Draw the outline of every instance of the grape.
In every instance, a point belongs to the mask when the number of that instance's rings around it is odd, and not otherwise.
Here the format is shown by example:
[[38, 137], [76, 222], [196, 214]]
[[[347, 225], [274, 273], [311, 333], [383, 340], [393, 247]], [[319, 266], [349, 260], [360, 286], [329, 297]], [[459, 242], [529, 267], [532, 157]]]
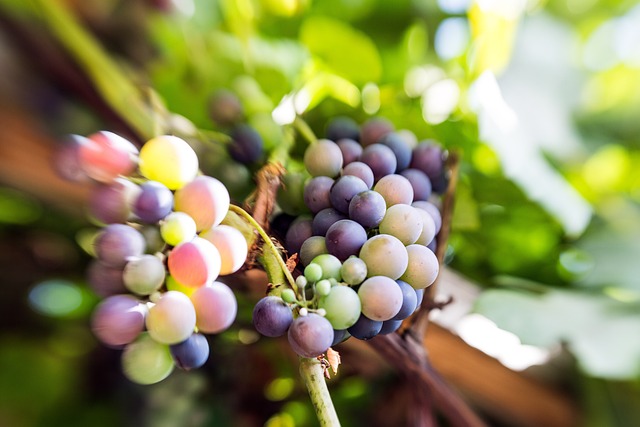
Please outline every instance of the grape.
[[417, 300], [416, 311], [418, 311], [422, 303], [425, 291], [424, 289], [415, 289]]
[[341, 151], [343, 158], [343, 167], [354, 162], [358, 160], [363, 151], [362, 147], [359, 143], [352, 139], [341, 139], [337, 140], [337, 144]]
[[330, 191], [330, 198], [332, 206], [337, 210], [345, 214], [349, 212], [349, 204], [352, 198], [357, 194], [368, 190], [369, 188], [365, 182], [356, 176], [349, 175], [345, 175], [336, 180]]
[[304, 195], [307, 177], [306, 173], [288, 173], [282, 177], [282, 183], [277, 192], [277, 202], [283, 212], [292, 215], [299, 215], [309, 210], [308, 209], [305, 202]]
[[397, 172], [407, 169], [410, 163], [412, 155], [412, 149], [396, 132], [391, 132], [382, 137], [377, 142], [389, 147], [395, 154], [397, 161]]
[[328, 208], [322, 210], [315, 215], [312, 222], [312, 231], [314, 236], [325, 236], [328, 230], [332, 225], [341, 220], [347, 219], [348, 217], [333, 208]]
[[374, 187], [374, 190], [382, 195], [388, 207], [398, 204], [404, 204], [409, 205], [412, 203], [414, 194], [412, 186], [408, 179], [401, 175], [391, 174], [393, 175], [388, 175], [381, 178]]
[[293, 350], [299, 355], [303, 357], [313, 358], [325, 353], [332, 343], [334, 338], [333, 329], [330, 322], [325, 318], [314, 313], [309, 313], [308, 315], [298, 317], [294, 319], [288, 331], [288, 340]]
[[179, 244], [168, 254], [168, 268], [171, 275], [180, 283], [186, 286], [197, 287], [205, 285], [218, 277], [221, 269], [221, 257], [217, 248], [209, 241], [196, 236], [193, 240]]
[[300, 216], [292, 223], [287, 232], [285, 238], [285, 244], [287, 251], [291, 254], [298, 253], [300, 250], [303, 243], [313, 235], [312, 226], [312, 220], [307, 216]]
[[239, 99], [234, 93], [224, 89], [218, 89], [211, 97], [208, 104], [209, 110], [209, 115], [213, 121], [222, 126], [230, 126], [241, 120], [243, 116], [243, 109]]
[[385, 176], [395, 173], [397, 166], [397, 160], [392, 150], [387, 146], [380, 144], [374, 144], [365, 148], [360, 158], [360, 161], [368, 165], [371, 169], [374, 175], [374, 182], [376, 182]]
[[424, 226], [422, 216], [418, 209], [406, 204], [397, 204], [388, 208], [384, 217], [379, 226], [380, 233], [392, 235], [400, 240], [405, 245], [409, 245], [415, 243], [423, 231]]
[[93, 332], [99, 340], [108, 345], [113, 346], [121, 346], [129, 343], [135, 340], [137, 336], [143, 332], [145, 324], [145, 317], [147, 314], [147, 307], [131, 295], [114, 295], [105, 299], [97, 306], [92, 315], [91, 326]]
[[431, 195], [432, 191], [432, 187], [431, 182], [428, 177], [425, 173], [417, 169], [407, 169], [400, 172], [400, 176], [401, 175], [408, 179], [412, 186], [414, 194], [413, 201], [423, 201], [427, 200]]
[[400, 278], [407, 268], [408, 262], [408, 255], [405, 247], [400, 240], [392, 236], [384, 234], [379, 234], [369, 239], [363, 246], [360, 252], [359, 257], [366, 263], [369, 277], [374, 276], [386, 276], [394, 280]]
[[399, 311], [402, 306], [403, 300], [403, 294], [400, 288], [396, 282], [388, 277], [384, 276], [373, 276], [364, 281], [359, 287], [358, 292], [362, 305], [362, 313], [369, 318], [373, 320], [384, 321], [393, 318]]
[[253, 324], [256, 330], [261, 334], [268, 337], [278, 337], [284, 335], [287, 331], [293, 320], [293, 316], [291, 310], [284, 302], [281, 298], [274, 296], [267, 296], [258, 301], [253, 311]]
[[136, 200], [133, 207], [134, 213], [143, 221], [147, 223], [155, 223], [167, 216], [171, 211], [173, 207], [173, 193], [164, 185], [155, 181], [149, 181], [141, 185], [141, 191]]
[[218, 333], [223, 331], [230, 327], [236, 317], [237, 311], [237, 301], [231, 289], [226, 285], [220, 282], [215, 282], [198, 289], [190, 297], [196, 312], [197, 322], [197, 326], [200, 331], [206, 333]]
[[342, 279], [340, 271], [342, 264], [338, 258], [332, 255], [328, 254], [323, 254], [315, 257], [311, 262], [317, 264], [321, 267], [323, 272], [322, 277], [324, 279], [330, 279], [332, 278], [338, 281]]
[[307, 280], [312, 283], [321, 280], [322, 276], [322, 269], [319, 265], [314, 263], [310, 263], [304, 270], [304, 275]]
[[391, 122], [384, 118], [378, 117], [374, 117], [365, 122], [361, 127], [360, 138], [361, 144], [366, 147], [377, 142], [385, 135], [393, 131], [394, 127]]
[[359, 140], [360, 130], [356, 122], [351, 118], [343, 116], [334, 117], [327, 125], [326, 130], [326, 138], [333, 141], [338, 141], [347, 138], [354, 140]]
[[281, 291], [281, 297], [285, 303], [290, 303], [288, 304], [294, 303], [298, 300], [295, 293], [293, 289], [289, 288], [288, 288]]
[[178, 291], [183, 293], [188, 296], [191, 296], [198, 288], [183, 285], [177, 281], [171, 276], [167, 274], [165, 282], [167, 290], [172, 291]]
[[170, 346], [170, 351], [176, 365], [181, 369], [188, 370], [201, 367], [207, 360], [209, 356], [209, 344], [205, 336], [201, 334], [192, 334], [187, 340]]
[[207, 176], [200, 176], [180, 189], [175, 194], [175, 210], [187, 213], [195, 220], [198, 231], [206, 230], [220, 224], [228, 212], [230, 203], [230, 196], [225, 186], [217, 179]]
[[157, 257], [153, 255], [144, 255], [139, 258], [135, 258], [127, 263], [124, 269], [123, 278], [125, 286], [132, 292], [140, 296], [149, 295], [157, 290], [164, 284], [165, 276], [165, 268], [163, 262]]
[[306, 240], [302, 245], [299, 253], [302, 265], [309, 265], [314, 258], [319, 255], [328, 253], [327, 251], [325, 237], [323, 236], [312, 236]]
[[413, 150], [417, 145], [418, 144], [418, 140], [415, 134], [410, 130], [406, 129], [403, 129], [396, 131], [396, 133], [405, 143], [407, 145]]
[[146, 253], [152, 253], [161, 252], [165, 250], [166, 244], [162, 238], [158, 224], [148, 224], [141, 227], [140, 231], [144, 238], [146, 247]]
[[343, 165], [343, 160], [340, 148], [331, 140], [321, 139], [310, 145], [306, 150], [304, 156], [304, 164], [308, 172], [313, 176], [324, 176], [333, 177], [338, 176]]
[[109, 184], [103, 184], [99, 186], [91, 192], [88, 207], [89, 215], [99, 221], [105, 224], [118, 223], [125, 223], [131, 214], [131, 208], [141, 191], [139, 186], [123, 178], [117, 178]]
[[387, 335], [392, 333], [399, 329], [402, 324], [402, 320], [395, 320], [391, 319], [393, 320], [389, 320], [382, 322], [382, 326], [379, 332], [379, 335]]
[[189, 215], [183, 212], [173, 212], [166, 216], [160, 225], [160, 232], [163, 240], [168, 244], [172, 246], [176, 246], [181, 243], [193, 239], [196, 234], [196, 223]]
[[320, 297], [328, 296], [331, 291], [332, 287], [332, 283], [328, 280], [324, 279], [319, 281], [315, 284], [315, 294]]
[[320, 177], [315, 177], [308, 181], [304, 189], [304, 193], [303, 198], [306, 205], [314, 214], [324, 209], [332, 207], [329, 195], [331, 188], [334, 183], [334, 179], [324, 176], [318, 176]]
[[437, 239], [434, 238], [427, 246], [427, 248], [431, 250], [432, 252], [436, 253], [437, 249]]
[[367, 234], [364, 228], [356, 222], [351, 220], [346, 219], [335, 222], [328, 230], [326, 236], [326, 244], [328, 252], [342, 261], [346, 260], [350, 256], [358, 254], [362, 246], [367, 240]]
[[187, 339], [193, 332], [196, 325], [196, 311], [190, 299], [185, 294], [175, 291], [168, 291], [162, 295], [155, 305], [150, 308], [146, 320], [146, 327], [151, 337], [157, 342], [165, 344], [177, 344]]
[[416, 289], [425, 288], [431, 285], [437, 277], [439, 270], [439, 263], [437, 258], [433, 252], [425, 246], [419, 245], [410, 245], [406, 248], [408, 255], [408, 266], [405, 273], [399, 278], [406, 282]]
[[231, 133], [232, 142], [228, 146], [228, 150], [231, 157], [238, 162], [244, 164], [249, 165], [260, 160], [263, 155], [264, 145], [261, 135], [254, 129], [250, 126], [245, 124], [240, 124], [235, 127]]
[[132, 257], [138, 257], [144, 252], [145, 246], [145, 240], [141, 233], [135, 229], [127, 225], [121, 224], [111, 224], [104, 228], [101, 234], [95, 239], [94, 246], [95, 252], [99, 260], [112, 267], [124, 267], [128, 259]]
[[353, 325], [359, 318], [361, 311], [361, 303], [357, 293], [351, 287], [339, 285], [331, 288], [329, 294], [323, 297], [319, 300], [318, 307], [326, 311], [326, 318], [331, 324], [334, 329], [346, 329]]
[[428, 140], [420, 143], [413, 151], [410, 167], [421, 170], [426, 173], [433, 185], [433, 189], [438, 192], [442, 192], [446, 187], [446, 181], [444, 178], [444, 163], [446, 155], [442, 148], [433, 141]]
[[220, 275], [226, 275], [234, 273], [240, 269], [245, 263], [248, 253], [247, 241], [241, 232], [233, 227], [221, 224], [200, 234], [200, 236], [214, 244], [220, 253], [221, 259], [221, 264]]
[[62, 178], [68, 181], [80, 183], [87, 182], [89, 178], [82, 168], [81, 162], [79, 157], [80, 145], [91, 143], [85, 137], [78, 135], [68, 135], [56, 150], [54, 155], [53, 164], [56, 173]]
[[361, 340], [367, 340], [372, 338], [379, 334], [383, 323], [382, 321], [376, 321], [368, 318], [362, 313], [357, 321], [357, 322], [348, 329], [349, 334], [354, 337]]
[[352, 198], [349, 207], [349, 217], [364, 227], [369, 228], [377, 227], [384, 217], [386, 210], [386, 203], [382, 195], [372, 190], [368, 190], [358, 194]]
[[343, 262], [341, 269], [341, 274], [344, 282], [350, 285], [357, 285], [361, 283], [366, 279], [367, 275], [367, 268], [365, 263], [362, 259], [352, 256]]
[[142, 334], [137, 340], [126, 347], [122, 355], [122, 360], [123, 372], [126, 377], [133, 382], [144, 385], [149, 385], [161, 381], [170, 375], [175, 366], [168, 346], [155, 341], [147, 334]]
[[112, 181], [119, 175], [129, 175], [135, 170], [137, 162], [138, 150], [131, 142], [124, 138], [111, 132], [105, 131], [101, 131], [90, 135], [87, 139], [82, 139], [79, 146], [78, 157], [82, 168], [88, 176], [98, 181], [108, 183]]
[[346, 329], [342, 330], [335, 330], [334, 328], [334, 338], [332, 343], [331, 346], [332, 347], [341, 343], [348, 339], [351, 336]]
[[123, 278], [123, 272], [122, 268], [117, 268], [111, 267], [97, 260], [93, 260], [88, 268], [87, 275], [87, 279], [92, 289], [98, 296], [103, 297], [124, 293], [127, 291], [124, 285]]
[[442, 219], [441, 214], [439, 210], [433, 203], [426, 201], [417, 201], [413, 203], [412, 202], [412, 206], [416, 207], [425, 211], [431, 216], [434, 221], [435, 229], [435, 234], [439, 233], [442, 225]]
[[196, 154], [186, 141], [175, 136], [165, 135], [154, 138], [145, 143], [140, 151], [140, 171], [142, 175], [151, 180], [157, 181], [163, 184], [172, 190], [179, 189], [194, 180], [198, 171], [198, 159]]
[[417, 297], [416, 290], [411, 286], [407, 283], [401, 280], [397, 280], [396, 282], [401, 290], [403, 298], [402, 305], [399, 311], [391, 320], [402, 320], [408, 317], [416, 310], [417, 306]]
[[424, 210], [416, 207], [416, 209], [420, 215], [423, 223], [422, 231], [419, 236], [415, 243], [426, 246], [427, 245], [434, 241], [436, 227], [433, 218]]
[[358, 161], [354, 161], [343, 168], [342, 173], [343, 176], [349, 175], [358, 177], [364, 182], [370, 190], [374, 183], [374, 177], [373, 172], [370, 167], [366, 164]]

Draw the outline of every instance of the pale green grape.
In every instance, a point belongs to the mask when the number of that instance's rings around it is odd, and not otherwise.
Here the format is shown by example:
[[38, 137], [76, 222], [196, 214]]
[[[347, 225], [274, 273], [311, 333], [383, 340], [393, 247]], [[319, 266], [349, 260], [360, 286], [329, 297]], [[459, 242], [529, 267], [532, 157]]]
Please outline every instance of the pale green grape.
[[172, 212], [161, 221], [160, 230], [161, 236], [166, 243], [172, 246], [176, 246], [181, 243], [192, 239], [196, 234], [196, 225], [194, 220], [187, 214], [183, 212]]
[[137, 340], [127, 346], [122, 354], [122, 362], [123, 372], [126, 377], [133, 382], [140, 384], [147, 385], [156, 383], [168, 377], [173, 370], [175, 365], [168, 345], [162, 344], [155, 341], [146, 333], [143, 333]]
[[353, 325], [359, 318], [361, 311], [361, 303], [357, 293], [351, 288], [347, 286], [339, 285], [330, 288], [329, 294], [321, 298], [317, 307], [324, 309], [326, 312], [325, 318], [331, 323], [333, 329], [346, 329]]

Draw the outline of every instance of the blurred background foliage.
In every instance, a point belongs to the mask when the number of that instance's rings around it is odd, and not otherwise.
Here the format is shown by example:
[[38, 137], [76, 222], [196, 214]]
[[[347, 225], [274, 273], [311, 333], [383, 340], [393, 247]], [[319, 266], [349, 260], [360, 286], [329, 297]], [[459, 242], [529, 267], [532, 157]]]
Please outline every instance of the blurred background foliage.
[[[559, 378], [583, 404], [584, 425], [637, 425], [640, 369], [640, 207], [640, 7], [629, 0], [356, 0], [175, 0], [97, 1], [1, 0], [0, 5], [0, 105], [25, 108], [51, 135], [87, 134], [106, 127], [144, 140], [159, 131], [185, 135], [200, 150], [204, 171], [225, 181], [238, 202], [251, 192], [253, 171], [230, 161], [217, 132], [228, 132], [210, 120], [209, 101], [218, 89], [230, 90], [242, 100], [247, 122], [259, 130], [272, 154], [285, 138], [297, 113], [322, 137], [327, 118], [346, 114], [361, 123], [373, 116], [382, 116], [421, 139], [432, 138], [463, 155], [447, 263], [484, 288], [474, 309], [501, 328], [516, 334], [522, 344], [543, 348], [551, 361], [562, 361]], [[81, 215], [54, 209], [31, 194], [7, 186], [0, 188], [0, 264], [3, 273], [0, 342], [0, 424], [14, 426], [51, 425], [262, 425], [275, 426], [314, 425], [313, 412], [296, 377], [294, 361], [279, 342], [258, 342], [250, 326], [252, 296], [243, 297], [237, 327], [215, 339], [213, 358], [202, 371], [175, 375], [160, 385], [141, 389], [126, 382], [119, 373], [117, 352], [100, 348], [87, 330], [89, 312], [96, 301], [81, 278], [88, 258], [76, 245], [91, 228]], [[347, 367], [331, 388], [345, 425], [363, 425], [363, 419], [392, 422], [392, 416], [370, 407], [383, 396], [389, 406], [403, 396], [395, 378], [352, 374]], [[63, 79], [51, 58], [30, 56], [24, 40], [66, 56], [120, 120], [104, 114], [79, 89], [83, 82]], [[297, 140], [293, 153], [301, 152], [304, 143]], [[294, 171], [300, 164], [290, 158], [288, 167]]]

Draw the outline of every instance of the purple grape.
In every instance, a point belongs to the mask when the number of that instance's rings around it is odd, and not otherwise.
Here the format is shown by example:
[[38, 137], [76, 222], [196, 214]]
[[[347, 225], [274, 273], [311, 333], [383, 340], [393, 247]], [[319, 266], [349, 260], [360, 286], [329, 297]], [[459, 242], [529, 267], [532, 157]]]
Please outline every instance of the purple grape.
[[361, 156], [360, 161], [368, 165], [371, 169], [374, 175], [374, 181], [376, 182], [384, 176], [395, 173], [397, 166], [397, 160], [395, 155], [389, 147], [381, 144], [374, 144], [365, 148]]
[[350, 175], [346, 175], [337, 179], [330, 191], [330, 198], [332, 206], [339, 211], [345, 214], [349, 212], [349, 204], [352, 198], [359, 193], [360, 193], [369, 189], [366, 183], [361, 179], [355, 176]]
[[322, 236], [313, 236], [306, 240], [302, 245], [299, 254], [302, 265], [306, 266], [317, 256], [323, 254], [327, 254], [326, 244], [324, 235]]
[[417, 169], [406, 169], [399, 173], [410, 181], [414, 194], [413, 201], [426, 201], [431, 195], [432, 191], [432, 187], [431, 182], [428, 177], [425, 173]]
[[415, 311], [417, 311], [419, 310], [423, 300], [425, 290], [424, 291], [424, 288], [420, 289], [415, 289], [417, 299], [416, 300], [416, 307]]
[[402, 324], [403, 320], [395, 320], [391, 319], [393, 320], [389, 320], [382, 322], [382, 326], [380, 330], [379, 335], [387, 335], [392, 333], [398, 330]]
[[253, 312], [253, 324], [256, 330], [261, 334], [268, 337], [278, 337], [284, 335], [289, 328], [293, 320], [291, 309], [287, 306], [281, 298], [274, 296], [267, 296], [258, 301], [255, 306]]
[[210, 350], [208, 341], [204, 335], [198, 333], [194, 333], [186, 340], [180, 343], [172, 345], [170, 347], [171, 354], [177, 366], [182, 369], [187, 370], [198, 368], [202, 366], [208, 359]]
[[343, 158], [343, 167], [353, 162], [358, 161], [363, 151], [362, 146], [356, 141], [352, 139], [341, 139], [336, 142], [342, 152]]
[[313, 220], [312, 225], [312, 231], [314, 236], [326, 236], [327, 231], [332, 225], [341, 220], [347, 219], [347, 216], [333, 208], [327, 208], [317, 213]]
[[426, 173], [431, 181], [434, 191], [441, 193], [446, 190], [447, 182], [445, 176], [444, 164], [446, 157], [446, 153], [435, 141], [429, 140], [421, 142], [413, 151], [410, 167], [421, 170]]
[[378, 321], [372, 320], [365, 316], [366, 315], [361, 314], [359, 319], [354, 325], [346, 330], [354, 337], [361, 340], [367, 340], [372, 338], [379, 334], [382, 327], [383, 323], [382, 321]]
[[172, 211], [174, 198], [172, 192], [164, 185], [155, 181], [148, 181], [140, 186], [141, 191], [134, 204], [133, 209], [134, 213], [143, 221], [149, 223], [155, 223], [167, 216]]
[[326, 138], [335, 141], [347, 138], [358, 141], [360, 136], [360, 130], [358, 125], [353, 119], [343, 116], [339, 116], [332, 119], [328, 124], [326, 130]]
[[56, 150], [53, 160], [53, 166], [57, 174], [62, 178], [69, 181], [81, 183], [89, 181], [90, 179], [83, 169], [79, 154], [79, 148], [81, 144], [91, 143], [87, 138], [79, 135], [69, 135], [62, 143], [60, 147]]
[[435, 225], [435, 234], [437, 235], [441, 229], [442, 223], [442, 219], [441, 214], [438, 208], [433, 203], [426, 201], [417, 201], [412, 203], [412, 206], [423, 210], [427, 212], [431, 216], [434, 221]]
[[242, 119], [243, 115], [243, 109], [239, 99], [234, 93], [224, 89], [220, 89], [213, 94], [209, 102], [209, 115], [215, 122], [222, 126], [230, 126]]
[[340, 330], [335, 330], [334, 328], [334, 338], [331, 347], [335, 346], [347, 340], [350, 336], [350, 335], [346, 329]]
[[144, 252], [145, 246], [145, 241], [143, 235], [135, 229], [130, 226], [122, 224], [112, 224], [104, 228], [102, 232], [96, 239], [94, 245], [96, 255], [99, 260], [112, 267], [119, 268], [123, 268], [130, 257], [135, 257], [139, 256]]
[[101, 184], [91, 193], [88, 207], [89, 213], [92, 217], [105, 224], [118, 223], [122, 223], [126, 222], [130, 215], [133, 201], [137, 199], [141, 192], [140, 187], [128, 180], [121, 178], [116, 178], [111, 184]]
[[378, 142], [390, 148], [396, 157], [397, 161], [397, 167], [396, 171], [402, 171], [408, 168], [412, 157], [412, 149], [402, 137], [395, 132], [391, 132], [382, 137]]
[[373, 172], [369, 166], [362, 162], [356, 161], [344, 167], [342, 173], [343, 176], [350, 175], [355, 176], [363, 180], [370, 190], [374, 183], [374, 177]]
[[97, 306], [92, 315], [91, 326], [93, 332], [100, 341], [111, 346], [120, 346], [125, 345], [135, 340], [138, 335], [143, 332], [145, 324], [145, 318], [147, 314], [147, 307], [134, 297], [129, 295], [115, 295], [105, 299]]
[[437, 249], [437, 241], [435, 238], [431, 240], [431, 241], [427, 246], [427, 248], [431, 250], [432, 252], [436, 253]]
[[396, 282], [399, 286], [402, 292], [403, 301], [400, 310], [391, 320], [402, 320], [408, 317], [416, 310], [417, 304], [417, 295], [415, 289], [407, 283], [401, 280], [396, 280]]
[[366, 228], [373, 228], [378, 226], [384, 217], [386, 212], [386, 203], [382, 195], [372, 190], [368, 190], [354, 196], [349, 205], [349, 217], [361, 225]]
[[227, 147], [230, 155], [233, 159], [242, 164], [249, 165], [260, 160], [263, 155], [264, 145], [262, 137], [255, 129], [248, 125], [244, 124], [240, 124], [235, 127], [231, 133], [232, 142]]
[[288, 340], [293, 350], [300, 356], [311, 358], [316, 357], [326, 352], [333, 342], [334, 334], [331, 324], [327, 319], [314, 313], [309, 313], [308, 315], [298, 317], [292, 322], [288, 332]]
[[91, 288], [98, 296], [103, 297], [126, 293], [127, 291], [123, 279], [123, 268], [113, 268], [97, 260], [93, 260], [89, 266], [87, 272], [87, 279]]
[[307, 216], [300, 216], [292, 223], [287, 232], [285, 238], [285, 244], [287, 251], [291, 254], [298, 253], [304, 241], [311, 237], [313, 235], [312, 228], [312, 220]]
[[307, 207], [314, 213], [316, 213], [323, 209], [332, 207], [329, 194], [334, 183], [334, 179], [324, 176], [318, 176], [320, 177], [315, 177], [308, 181], [304, 190], [304, 201]]
[[329, 253], [335, 256], [342, 261], [345, 261], [349, 256], [358, 254], [362, 246], [367, 240], [367, 234], [364, 228], [356, 222], [348, 219], [344, 219], [336, 222], [329, 228], [326, 234], [326, 246]]
[[365, 147], [373, 144], [377, 142], [385, 135], [394, 130], [393, 124], [387, 119], [379, 117], [374, 117], [365, 122], [361, 127], [360, 136], [360, 143]]

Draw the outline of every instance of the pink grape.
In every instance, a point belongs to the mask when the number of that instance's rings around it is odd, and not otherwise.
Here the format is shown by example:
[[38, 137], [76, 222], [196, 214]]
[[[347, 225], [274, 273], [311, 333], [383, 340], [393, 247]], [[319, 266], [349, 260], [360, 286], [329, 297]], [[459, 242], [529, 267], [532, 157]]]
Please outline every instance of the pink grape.
[[175, 210], [187, 213], [193, 218], [196, 223], [198, 231], [209, 229], [220, 224], [228, 212], [230, 203], [230, 196], [225, 186], [217, 179], [207, 176], [200, 176], [179, 190], [175, 194]]
[[99, 340], [108, 345], [113, 346], [121, 346], [129, 343], [135, 340], [138, 335], [143, 332], [145, 324], [145, 318], [147, 314], [147, 307], [133, 296], [127, 295], [114, 295], [103, 300], [95, 309], [92, 316], [91, 326], [93, 332]]
[[220, 273], [221, 265], [221, 257], [217, 248], [209, 241], [196, 236], [193, 240], [179, 244], [169, 253], [168, 260], [168, 268], [170, 273], [176, 281], [185, 286], [198, 287], [202, 286], [216, 279]]
[[220, 253], [221, 259], [221, 266], [220, 275], [227, 275], [238, 271], [246, 261], [248, 250], [246, 239], [240, 231], [230, 226], [224, 225], [219, 225], [202, 233], [200, 236], [214, 244]]
[[101, 131], [90, 135], [87, 139], [83, 139], [78, 152], [81, 166], [85, 173], [90, 177], [98, 181], [108, 183], [112, 181], [119, 175], [130, 175], [136, 168], [138, 157], [138, 149], [128, 140], [111, 132], [105, 131]]
[[200, 331], [206, 333], [218, 333], [227, 329], [234, 322], [237, 312], [237, 301], [231, 289], [226, 285], [220, 282], [215, 282], [198, 289], [190, 297], [196, 311], [197, 322], [197, 326]]
[[364, 281], [359, 287], [358, 292], [362, 306], [362, 313], [368, 318], [375, 321], [385, 321], [390, 319], [397, 315], [402, 306], [403, 300], [403, 295], [402, 291], [396, 282], [388, 277], [382, 276], [374, 276]]
[[125, 223], [132, 213], [132, 205], [141, 193], [141, 188], [134, 183], [123, 178], [115, 178], [112, 183], [99, 185], [95, 190], [91, 192], [88, 208], [90, 216], [105, 224], [118, 223]]
[[150, 335], [155, 341], [165, 344], [177, 344], [187, 339], [193, 332], [196, 325], [196, 311], [190, 299], [183, 293], [176, 291], [168, 291], [162, 295], [155, 305], [150, 308], [146, 320], [146, 326]]
[[145, 249], [145, 241], [143, 235], [138, 231], [130, 226], [122, 224], [112, 224], [104, 228], [103, 232], [97, 237], [94, 243], [95, 252], [99, 260], [112, 267], [124, 267], [129, 258], [141, 256]]

